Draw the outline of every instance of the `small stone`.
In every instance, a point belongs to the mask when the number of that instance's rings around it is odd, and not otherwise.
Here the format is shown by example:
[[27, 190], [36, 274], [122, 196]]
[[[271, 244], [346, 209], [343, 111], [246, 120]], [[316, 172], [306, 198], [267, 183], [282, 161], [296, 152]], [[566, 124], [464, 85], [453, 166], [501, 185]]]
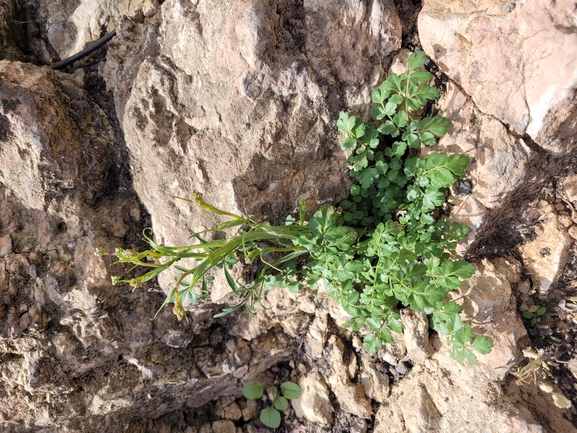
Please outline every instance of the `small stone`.
[[12, 242], [10, 234], [7, 234], [1, 237], [0, 238], [0, 257], [3, 257], [12, 252]]
[[243, 414], [239, 406], [236, 402], [234, 402], [224, 408], [225, 412], [225, 418], [226, 418], [230, 420], [237, 421], [243, 416]]
[[312, 422], [324, 425], [328, 425], [332, 424], [333, 416], [333, 411], [329, 396], [329, 392], [326, 384], [322, 378], [318, 373], [312, 373], [302, 377], [299, 383], [302, 390], [302, 395], [298, 398], [290, 401], [298, 418], [305, 418]]
[[350, 433], [365, 433], [367, 430], [367, 422], [365, 419], [361, 418], [351, 418], [350, 421]]
[[430, 356], [431, 350], [428, 331], [429, 327], [428, 319], [425, 313], [419, 313], [409, 309], [402, 310], [401, 319], [403, 326], [403, 334], [408, 357], [415, 365], [423, 362]]
[[524, 280], [524, 281], [519, 282], [517, 286], [517, 290], [522, 293], [528, 294], [529, 293], [531, 289], [531, 285], [529, 281], [528, 280]]
[[246, 405], [242, 410], [242, 416], [244, 421], [247, 422], [251, 420], [256, 419], [258, 414], [257, 413], [258, 405], [256, 400], [247, 400]]
[[523, 261], [532, 277], [538, 281], [542, 290], [547, 291], [552, 284], [556, 281], [566, 262], [568, 257], [568, 253], [572, 240], [563, 227], [559, 223], [549, 204], [540, 205], [543, 216], [540, 222], [535, 228], [536, 237], [522, 246], [521, 254], [522, 252]]
[[366, 396], [380, 403], [382, 403], [388, 397], [389, 391], [389, 378], [387, 375], [380, 372], [371, 364], [363, 361], [363, 369], [361, 373], [361, 383]]
[[349, 377], [351, 380], [355, 378], [358, 372], [358, 364], [356, 356], [353, 355], [355, 354], [351, 354], [350, 359], [348, 366], [348, 369]]
[[372, 414], [370, 402], [366, 399], [364, 391], [362, 386], [348, 383], [339, 382], [335, 383], [331, 383], [331, 389], [337, 398], [339, 404], [344, 412], [350, 413], [358, 417], [365, 418], [369, 418]]
[[214, 433], [214, 432], [210, 424], [203, 424], [200, 428], [199, 433]]
[[220, 420], [218, 421], [214, 421], [212, 424], [212, 432], [215, 433], [236, 433], [236, 427], [234, 423], [230, 420]]

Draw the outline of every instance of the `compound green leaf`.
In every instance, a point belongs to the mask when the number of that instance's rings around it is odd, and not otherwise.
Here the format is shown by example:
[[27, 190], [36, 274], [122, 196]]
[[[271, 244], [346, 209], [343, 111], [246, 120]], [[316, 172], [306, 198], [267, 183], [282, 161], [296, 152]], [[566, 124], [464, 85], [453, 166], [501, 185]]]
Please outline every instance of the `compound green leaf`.
[[452, 124], [451, 120], [442, 116], [438, 115], [433, 117], [427, 117], [421, 120], [418, 125], [420, 130], [424, 132], [429, 132], [433, 134], [438, 137], [444, 136]]
[[393, 143], [393, 148], [392, 146], [394, 156], [402, 156], [406, 153], [407, 143], [403, 141], [397, 141]]
[[353, 137], [347, 137], [341, 147], [342, 147], [342, 150], [347, 151], [352, 151], [356, 149], [357, 145], [357, 139]]
[[378, 88], [373, 91], [371, 95], [372, 99], [373, 102], [377, 104], [381, 104], [389, 97], [390, 93], [390, 91], [380, 90], [382, 89]]
[[460, 154], [456, 154], [448, 157], [447, 162], [447, 168], [453, 172], [458, 178], [463, 178], [465, 170], [469, 164], [469, 158], [465, 155]]
[[423, 196], [423, 207], [428, 211], [440, 206], [444, 203], [445, 199], [444, 193], [436, 189], [427, 189]]
[[360, 171], [360, 173], [356, 176], [358, 180], [362, 187], [366, 189], [370, 187], [377, 179], [379, 175], [378, 170], [374, 167], [368, 167]]
[[477, 336], [471, 345], [472, 348], [478, 352], [482, 354], [488, 354], [491, 350], [493, 346], [493, 341], [490, 339], [484, 336]]
[[462, 326], [462, 327], [455, 331], [451, 333], [453, 340], [461, 344], [462, 345], [464, 345], [470, 341], [472, 337], [472, 328], [469, 326]]
[[430, 81], [432, 77], [430, 73], [426, 71], [420, 70], [416, 70], [418, 71], [415, 71], [410, 75], [409, 80], [410, 84], [414, 85], [418, 85], [420, 83], [426, 83]]
[[363, 317], [359, 317], [355, 319], [355, 320], [352, 324], [352, 330], [356, 332], [360, 330], [363, 326], [365, 322], [365, 318]]
[[392, 336], [390, 330], [386, 328], [384, 328], [380, 330], [379, 335], [381, 341], [387, 343], [391, 343], [393, 339], [392, 340]]
[[403, 332], [403, 328], [399, 313], [391, 313], [387, 319], [387, 327], [391, 329], [394, 332], [398, 333], [402, 333]]
[[423, 106], [426, 101], [427, 100], [433, 100], [439, 97], [440, 95], [439, 91], [434, 87], [429, 86], [425, 84], [415, 93], [415, 95], [420, 101]]
[[363, 137], [365, 134], [365, 129], [366, 125], [363, 123], [361, 119], [356, 119], [356, 122], [354, 127], [352, 131], [354, 137], [359, 138]]
[[365, 321], [365, 323], [372, 332], [378, 332], [381, 328], [381, 322], [371, 317], [368, 317]]
[[425, 64], [427, 60], [425, 53], [421, 51], [418, 51], [413, 53], [408, 57], [407, 61], [407, 65], [409, 70], [415, 69]]
[[375, 107], [372, 107], [369, 111], [369, 113], [374, 119], [379, 120], [383, 119], [386, 115], [387, 114], [384, 108], [383, 108], [379, 106]]
[[337, 126], [339, 130], [348, 134], [351, 134], [356, 122], [356, 118], [353, 116], [349, 116], [348, 112], [341, 111], [339, 115], [339, 119], [337, 121]]
[[395, 124], [398, 128], [403, 128], [407, 125], [409, 120], [407, 112], [404, 110], [402, 110], [398, 112], [393, 116], [393, 120]]
[[403, 103], [405, 98], [401, 95], [397, 93], [390, 96], [389, 101], [399, 105]]
[[382, 346], [383, 342], [373, 334], [369, 334], [364, 337], [364, 338], [363, 342], [364, 346], [368, 353], [376, 353]]

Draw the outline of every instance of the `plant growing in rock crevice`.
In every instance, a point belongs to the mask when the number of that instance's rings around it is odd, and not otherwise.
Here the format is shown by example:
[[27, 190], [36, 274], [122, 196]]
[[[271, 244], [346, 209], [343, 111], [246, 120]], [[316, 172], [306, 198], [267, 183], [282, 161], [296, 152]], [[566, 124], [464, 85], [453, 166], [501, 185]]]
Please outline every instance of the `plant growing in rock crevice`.
[[[210, 206], [196, 191], [191, 202], [209, 211], [230, 219], [211, 231], [240, 228], [236, 235], [220, 240], [205, 241], [201, 232], [192, 235], [198, 241], [191, 245], [176, 247], [160, 246], [144, 233], [152, 249], [140, 252], [117, 249], [118, 262], [152, 268], [137, 278], [123, 279], [115, 278], [113, 282], [125, 282], [137, 287], [172, 266], [183, 272], [161, 306], [174, 302], [174, 312], [180, 318], [184, 317], [183, 298], [193, 304], [209, 295], [209, 272], [214, 268], [222, 269], [229, 285], [240, 300], [237, 305], [226, 309], [218, 315], [227, 314], [244, 305], [252, 313], [263, 292], [278, 286], [295, 292], [306, 286], [315, 289], [322, 285], [353, 318], [347, 325], [356, 331], [366, 326], [364, 345], [369, 352], [375, 352], [385, 343], [392, 341], [391, 332], [402, 332], [399, 308], [407, 307], [428, 314], [433, 328], [447, 337], [452, 346], [452, 356], [460, 362], [478, 362], [474, 352], [489, 353], [493, 341], [483, 336], [473, 337], [472, 329], [460, 320], [461, 306], [446, 299], [449, 292], [456, 289], [475, 272], [475, 267], [464, 260], [452, 258], [451, 252], [470, 230], [466, 225], [448, 222], [438, 215], [446, 200], [447, 188], [463, 176], [470, 160], [464, 155], [448, 155], [442, 152], [432, 152], [421, 158], [422, 146], [434, 146], [451, 125], [451, 121], [441, 116], [418, 118], [419, 110], [440, 95], [438, 90], [430, 86], [431, 74], [421, 69], [427, 59], [423, 53], [415, 53], [408, 57], [408, 70], [402, 75], [391, 74], [372, 94], [371, 122], [342, 112], [336, 124], [347, 136], [341, 148], [350, 153], [345, 165], [353, 181], [349, 197], [336, 207], [323, 205], [309, 221], [305, 221], [305, 202], [301, 201], [298, 221], [289, 216], [284, 226], [271, 226]], [[248, 284], [232, 278], [229, 269], [240, 260], [251, 263], [259, 260], [262, 271]], [[178, 262], [184, 258], [196, 259], [199, 263], [191, 268], [179, 267]]]
[[250, 400], [256, 400], [261, 399], [266, 388], [268, 398], [272, 405], [261, 410], [259, 418], [264, 425], [271, 428], [278, 428], [281, 423], [281, 413], [288, 409], [288, 401], [299, 397], [302, 392], [300, 386], [293, 382], [288, 381], [282, 383], [280, 387], [274, 386], [267, 388], [259, 382], [254, 382], [243, 387], [242, 392], [245, 397]]

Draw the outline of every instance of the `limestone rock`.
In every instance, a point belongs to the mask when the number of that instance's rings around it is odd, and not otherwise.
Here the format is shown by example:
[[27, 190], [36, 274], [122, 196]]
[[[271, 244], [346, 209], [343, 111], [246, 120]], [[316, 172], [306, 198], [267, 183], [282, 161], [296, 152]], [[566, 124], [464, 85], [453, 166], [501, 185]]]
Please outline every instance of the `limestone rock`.
[[[108, 117], [77, 83], [62, 74], [28, 64], [2, 61], [3, 95], [0, 105], [2, 151], [0, 155], [0, 234], [2, 253], [0, 261], [0, 355], [3, 360], [0, 373], [9, 386], [0, 387], [1, 399], [11, 410], [0, 417], [0, 430], [6, 431], [26, 425], [33, 429], [47, 428], [51, 431], [101, 431], [103, 416], [107, 419], [107, 428], [116, 431], [130, 430], [142, 417], [155, 418], [186, 405], [190, 407], [201, 406], [219, 395], [237, 393], [239, 377], [255, 377], [292, 353], [291, 343], [282, 336], [259, 337], [249, 344], [218, 329], [208, 332], [214, 312], [201, 309], [189, 315], [188, 327], [177, 323], [170, 310], [162, 311], [155, 321], [151, 321], [163, 298], [154, 291], [140, 290], [133, 292], [110, 285], [110, 259], [93, 254], [98, 246], [110, 251], [119, 246], [134, 248], [139, 245], [144, 213], [118, 165], [121, 158]], [[210, 348], [195, 356], [204, 345]]]
[[[517, 187], [525, 177], [528, 162], [532, 156], [529, 147], [520, 139], [510, 134], [502, 123], [482, 113], [454, 83], [449, 82], [445, 93], [439, 102], [445, 116], [451, 118], [453, 125], [447, 134], [439, 142], [439, 147], [450, 153], [462, 153], [468, 155], [471, 159], [471, 163], [468, 169], [470, 179], [472, 183], [472, 197], [465, 194], [459, 200], [459, 206], [461, 202], [465, 205], [472, 200], [477, 201], [478, 205], [471, 205], [469, 223], [474, 230], [479, 227], [482, 221], [483, 207], [491, 209], [499, 205], [505, 197]], [[458, 215], [463, 215], [463, 210], [459, 209]]]
[[301, 396], [296, 399], [291, 400], [292, 407], [294, 408], [295, 412], [298, 417], [306, 417], [309, 421], [323, 425], [328, 425], [332, 424], [333, 416], [333, 410], [330, 402], [328, 389], [322, 377], [317, 373], [309, 373], [299, 379], [299, 384], [302, 390]]
[[327, 333], [327, 326], [328, 326], [326, 314], [320, 314], [316, 315], [310, 327], [306, 336], [306, 344], [309, 352], [312, 357], [317, 359], [322, 358], [323, 349], [325, 344]]
[[[571, 126], [575, 115], [574, 93], [577, 82], [577, 34], [575, 30], [573, 4], [570, 0], [551, 3], [545, 0], [531, 0], [524, 2], [486, 2], [479, 4], [453, 1], [449, 2], [434, 0], [425, 3], [418, 20], [420, 40], [425, 51], [442, 69], [450, 78], [457, 82], [472, 99], [481, 111], [492, 115], [521, 132], [529, 134], [535, 141], [548, 150], [558, 152], [573, 146], [575, 126]], [[562, 124], [564, 132], [561, 136], [553, 128]]]
[[220, 421], [216, 421], [212, 423], [212, 431], [215, 433], [236, 433], [236, 427], [234, 423], [230, 420], [222, 420]]
[[[342, 199], [348, 186], [339, 165], [344, 157], [339, 150], [334, 125], [334, 106], [366, 96], [375, 79], [383, 75], [382, 63], [373, 63], [373, 53], [384, 57], [400, 45], [400, 25], [392, 1], [374, 1], [369, 13], [363, 1], [329, 8], [322, 3], [306, 2], [302, 6], [287, 1], [272, 10], [262, 2], [224, 3], [218, 1], [193, 3], [170, 0], [163, 3], [157, 29], [153, 24], [131, 25], [121, 31], [110, 48], [104, 73], [109, 87], [113, 90], [134, 169], [135, 189], [150, 212], [157, 240], [164, 243], [181, 244], [194, 232], [205, 229], [218, 221], [215, 217], [172, 197], [185, 197], [194, 189], [203, 192], [207, 201], [231, 211], [246, 212], [258, 219], [269, 218], [281, 219], [296, 208], [299, 199], [309, 197], [308, 203], [312, 210], [320, 203]], [[146, 44], [153, 45], [149, 40], [157, 40], [158, 50], [154, 56], [147, 55]], [[355, 50], [342, 49], [342, 39], [350, 40]], [[126, 92], [126, 79], [134, 80], [130, 93]], [[337, 85], [345, 88], [345, 93], [333, 93]], [[132, 57], [144, 55], [138, 65]], [[167, 286], [173, 280], [169, 277], [162, 283]], [[161, 173], [170, 173], [169, 179]]]
[[385, 374], [377, 370], [373, 364], [367, 359], [363, 357], [362, 370], [360, 376], [360, 381], [366, 396], [371, 399], [381, 403], [385, 401], [389, 394], [389, 377]]
[[[93, 203], [98, 200], [106, 186], [107, 174], [111, 167], [110, 155], [105, 151], [109, 142], [113, 140], [112, 132], [105, 115], [99, 107], [87, 100], [85, 93], [69, 80], [60, 80], [54, 72], [43, 70], [32, 65], [16, 62], [0, 61], [0, 74], [3, 78], [2, 99], [0, 107], [0, 140], [10, 142], [12, 146], [4, 146], [0, 159], [0, 181], [30, 209], [46, 210], [54, 204], [53, 199], [61, 199], [70, 190], [82, 195], [82, 199], [88, 203]], [[67, 230], [78, 230], [78, 223], [67, 221]], [[47, 108], [43, 98], [49, 98], [54, 103]], [[90, 183], [78, 183], [90, 178]]]
[[407, 356], [413, 364], [419, 364], [425, 361], [430, 355], [432, 351], [429, 342], [429, 321], [427, 315], [424, 313], [418, 313], [412, 310], [406, 309], [402, 311], [401, 318], [403, 325], [403, 335], [407, 352]]
[[133, 0], [103, 1], [82, 0], [74, 2], [46, 2], [38, 1], [36, 7], [37, 19], [44, 25], [47, 30], [46, 36], [53, 50], [57, 52], [61, 60], [79, 52], [91, 43], [99, 39], [106, 34], [117, 28], [123, 16], [133, 17], [140, 10], [147, 15], [153, 14], [160, 3], [156, 0]]
[[[415, 368], [396, 386], [392, 389], [391, 395], [377, 411], [375, 422], [375, 433], [391, 433], [405, 431], [412, 433], [430, 432], [445, 433], [458, 431], [469, 432], [492, 432], [515, 433], [520, 432], [542, 433], [543, 429], [533, 418], [527, 409], [513, 406], [510, 400], [500, 392], [500, 387], [489, 380], [478, 371], [470, 368], [449, 367], [442, 362], [433, 362], [425, 369]], [[476, 413], [482, 413], [483, 417], [475, 417]]]
[[521, 248], [523, 260], [529, 272], [534, 279], [539, 284], [542, 291], [547, 291], [550, 287], [557, 279], [561, 275], [569, 254], [569, 250], [573, 241], [565, 229], [559, 222], [556, 214], [551, 205], [544, 201], [540, 203], [535, 203], [535, 207], [540, 209], [541, 216], [537, 224], [534, 229], [535, 235], [533, 239], [525, 243]]
[[512, 293], [511, 284], [503, 273], [488, 260], [484, 260], [480, 263], [476, 263], [477, 270], [471, 279], [464, 281], [461, 292], [467, 294], [468, 301], [463, 305], [466, 320], [474, 319], [479, 325], [473, 327], [474, 334], [484, 335], [494, 340], [494, 347], [488, 355], [478, 355], [479, 364], [485, 367], [487, 376], [495, 380], [502, 380], [507, 373], [507, 366], [518, 358], [521, 342], [527, 334], [519, 315]]
[[341, 410], [362, 418], [367, 418], [371, 416], [372, 412], [370, 402], [366, 399], [363, 388], [360, 384], [353, 384], [349, 379], [344, 362], [344, 346], [342, 340], [333, 334], [329, 339], [325, 351], [326, 356], [328, 357], [331, 368], [331, 372], [328, 378], [328, 382], [339, 403]]

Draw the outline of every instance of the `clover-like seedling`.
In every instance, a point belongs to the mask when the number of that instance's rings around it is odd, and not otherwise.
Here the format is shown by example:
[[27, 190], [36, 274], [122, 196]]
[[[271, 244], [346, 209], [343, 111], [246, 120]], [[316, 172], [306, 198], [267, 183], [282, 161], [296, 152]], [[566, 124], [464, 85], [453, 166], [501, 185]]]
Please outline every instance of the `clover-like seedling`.
[[529, 320], [531, 325], [535, 325], [537, 322], [539, 317], [543, 315], [546, 311], [546, 306], [533, 305], [529, 306], [524, 303], [519, 307], [519, 311], [522, 313], [523, 317]]
[[[288, 400], [294, 399], [300, 396], [302, 391], [299, 385], [289, 381], [282, 383], [280, 387], [274, 386], [267, 388], [267, 395], [272, 404], [264, 409], [260, 413], [260, 419], [263, 424], [270, 428], [278, 428], [281, 423], [281, 411], [285, 411], [288, 407]], [[258, 382], [254, 382], [243, 387], [242, 392], [245, 397], [250, 400], [256, 400], [262, 397], [266, 386]]]

